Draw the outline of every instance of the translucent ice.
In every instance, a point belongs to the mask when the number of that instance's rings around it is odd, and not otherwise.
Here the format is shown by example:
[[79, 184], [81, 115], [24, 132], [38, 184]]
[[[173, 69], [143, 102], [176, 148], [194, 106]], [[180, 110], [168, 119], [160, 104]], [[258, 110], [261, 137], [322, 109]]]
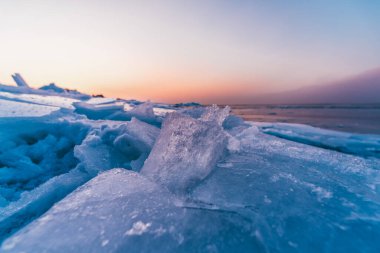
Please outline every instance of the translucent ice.
[[222, 128], [217, 121], [211, 120], [206, 122], [201, 120], [195, 119], [189, 116], [178, 113], [171, 113], [164, 120], [160, 134], [141, 172], [144, 175], [164, 185], [171, 190], [175, 192], [183, 192], [187, 190], [198, 183], [210, 173], [218, 160], [222, 155], [226, 145], [226, 137]]
[[222, 125], [224, 121], [229, 115], [230, 111], [230, 107], [226, 106], [224, 109], [220, 109], [217, 105], [211, 105], [213, 106], [206, 107], [204, 112], [203, 113], [200, 118], [203, 121], [211, 121], [215, 122], [220, 125]]

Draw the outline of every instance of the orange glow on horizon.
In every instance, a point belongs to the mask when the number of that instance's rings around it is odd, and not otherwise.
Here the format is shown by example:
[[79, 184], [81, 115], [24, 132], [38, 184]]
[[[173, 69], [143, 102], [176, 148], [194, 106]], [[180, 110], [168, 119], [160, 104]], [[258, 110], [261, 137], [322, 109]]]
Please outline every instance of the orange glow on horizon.
[[106, 85], [102, 86], [103, 94], [108, 97], [115, 97], [127, 99], [150, 100], [156, 102], [176, 103], [183, 102], [189, 102], [191, 101], [205, 103], [222, 103], [229, 98], [234, 98], [250, 94], [259, 94], [262, 90], [261, 85], [251, 85], [254, 84], [262, 84], [262, 82], [251, 82], [243, 80], [204, 80], [196, 79], [192, 80], [186, 79], [178, 79], [163, 78], [150, 81], [145, 81], [127, 82], [127, 84], [107, 87]]

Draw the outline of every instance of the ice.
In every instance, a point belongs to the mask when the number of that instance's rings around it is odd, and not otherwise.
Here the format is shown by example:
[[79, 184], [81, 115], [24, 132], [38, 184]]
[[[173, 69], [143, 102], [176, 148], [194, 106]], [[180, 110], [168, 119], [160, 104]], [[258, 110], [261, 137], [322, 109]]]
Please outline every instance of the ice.
[[218, 121], [210, 120], [206, 121], [195, 119], [189, 116], [178, 113], [171, 113], [165, 119], [159, 136], [151, 152], [142, 169], [141, 173], [165, 186], [175, 192], [185, 192], [205, 178], [213, 169], [217, 161], [222, 156], [226, 146], [226, 137]]
[[62, 108], [73, 109], [73, 103], [78, 102], [79, 100], [71, 98], [56, 96], [51, 96], [32, 94], [15, 94], [7, 92], [0, 92], [0, 99], [3, 99], [15, 101], [29, 103], [37, 105], [42, 105], [53, 106]]
[[46, 85], [39, 88], [40, 91], [46, 91], [52, 95], [57, 95], [65, 97], [69, 97], [81, 100], [87, 100], [91, 97], [89, 95], [81, 93], [75, 90], [67, 89], [62, 88], [58, 86], [54, 83], [50, 83], [49, 85]]
[[150, 102], [145, 102], [132, 107], [132, 109], [127, 111], [120, 111], [113, 114], [108, 117], [108, 119], [115, 120], [129, 120], [133, 117], [134, 117], [140, 120], [154, 125], [159, 126], [161, 122], [161, 118], [157, 116], [154, 112], [154, 107], [152, 103]]
[[286, 139], [319, 147], [335, 150], [341, 152], [363, 156], [371, 156], [380, 158], [380, 135], [359, 134], [347, 133], [317, 128], [310, 126], [300, 124], [272, 123], [256, 123], [261, 128], [263, 132]]
[[251, 225], [260, 234], [268, 252], [330, 252], [330, 248], [335, 252], [378, 252], [379, 244], [372, 239], [380, 237], [380, 218], [378, 214], [380, 209], [380, 161], [376, 159], [367, 159], [280, 139], [276, 137], [260, 133], [257, 127], [253, 126], [240, 132], [235, 138], [241, 141], [242, 151], [228, 156], [219, 164], [211, 175], [193, 191], [190, 198], [199, 203], [221, 210], [239, 213], [252, 221]]
[[222, 125], [224, 121], [229, 115], [230, 111], [230, 107], [226, 106], [224, 109], [220, 109], [217, 105], [213, 105], [209, 107], [206, 107], [204, 112], [203, 113], [200, 118], [203, 121], [213, 121], [220, 125]]
[[28, 85], [19, 73], [14, 73], [16, 74], [12, 75], [12, 77], [16, 83], [18, 87], [29, 87]]
[[[41, 215], [51, 207], [55, 203], [59, 201], [69, 193], [87, 181], [91, 178], [88, 174], [77, 169], [74, 169], [69, 172], [52, 178], [32, 190], [23, 192], [18, 200], [9, 203], [7, 202], [0, 212], [0, 240], [2, 240], [14, 232], [21, 227], [27, 224], [37, 217]], [[4, 193], [3, 188], [0, 192]]]
[[107, 122], [99, 127], [92, 130], [87, 136], [81, 145], [79, 145], [74, 148], [76, 157], [81, 160], [82, 163], [90, 174], [95, 175], [99, 172], [116, 167], [129, 168], [127, 169], [139, 170], [152, 148], [153, 144], [159, 133], [159, 129], [153, 126], [133, 118], [131, 121], [124, 123], [115, 123], [111, 124]]
[[57, 204], [41, 217], [3, 243], [2, 252], [74, 252], [80, 249], [84, 252], [208, 252], [257, 251], [263, 247], [257, 237], [249, 232], [249, 222], [237, 214], [183, 206], [181, 200], [176, 198], [164, 188], [137, 173], [119, 169], [114, 169], [101, 174], [74, 192]]
[[113, 98], [97, 97], [93, 97], [91, 98], [85, 102], [89, 104], [95, 104], [93, 105], [100, 104], [104, 104], [116, 102], [117, 100]]
[[26, 103], [7, 100], [4, 100], [0, 98], [0, 118], [3, 117], [39, 117], [47, 115], [60, 109], [59, 107], [42, 105], [32, 104]]
[[[106, 119], [116, 121], [130, 121], [134, 117], [142, 121], [159, 126], [161, 122], [161, 115], [167, 114], [159, 110], [161, 113], [155, 114], [153, 104], [149, 102], [142, 103], [134, 106], [132, 106], [124, 101], [105, 101], [102, 103], [96, 100], [89, 100], [90, 103], [84, 102], [80, 102], [74, 103], [76, 113], [86, 115], [87, 118], [95, 120]], [[131, 108], [127, 111], [126, 108]]]
[[155, 115], [153, 109], [153, 104], [150, 102], [146, 102], [139, 105], [138, 105], [130, 111], [131, 115], [135, 116], [136, 117], [143, 117], [155, 119]]
[[7, 236], [13, 231], [26, 224], [40, 215], [68, 193], [88, 180], [89, 176], [75, 168], [81, 163], [74, 155], [73, 148], [80, 143], [87, 134], [88, 126], [78, 122], [70, 122], [63, 120], [54, 120], [50, 117], [46, 118], [29, 118], [0, 118], [0, 198], [1, 202], [0, 215], [0, 240]]
[[123, 112], [124, 106], [123, 104], [107, 104], [100, 106], [95, 105], [84, 102], [78, 102], [73, 104], [75, 107], [75, 111], [76, 113], [86, 115], [88, 118], [93, 120], [106, 119], [111, 115], [117, 112]]
[[22, 192], [28, 190], [32, 189], [49, 179], [60, 174], [67, 172], [75, 167], [79, 161], [74, 156], [73, 150], [74, 146], [80, 144], [87, 133], [87, 126], [78, 123], [74, 124], [65, 121], [52, 123], [46, 120], [29, 118], [27, 119], [13, 119], [0, 119], [0, 140], [2, 144], [0, 147], [0, 186], [3, 190], [7, 189], [6, 195], [2, 195], [4, 191], [0, 191], [0, 195], [11, 201], [17, 200]]
[[49, 86], [46, 90], [0, 85], [0, 192], [0, 230], [1, 252], [75, 252], [79, 250], [83, 252], [286, 252], [380, 252], [380, 179], [379, 138], [375, 135], [362, 135], [318, 129], [304, 125], [248, 122], [229, 114], [229, 108], [197, 106], [189, 108], [179, 108], [169, 105], [129, 100], [100, 98], [80, 99], [56, 86]]
[[170, 113], [175, 111], [174, 109], [164, 108], [160, 108], [154, 107], [153, 110], [155, 115], [158, 116], [166, 116], [167, 113]]
[[87, 100], [91, 98], [89, 95], [78, 92], [74, 90], [68, 90], [64, 89], [64, 92], [59, 92], [57, 91], [63, 89], [53, 85], [58, 89], [51, 89], [51, 86], [46, 86], [40, 87], [43, 89], [35, 89], [25, 86], [12, 86], [8, 85], [0, 84], [0, 91], [5, 92], [16, 94], [30, 94], [46, 96], [56, 96], [76, 99], [81, 100]]

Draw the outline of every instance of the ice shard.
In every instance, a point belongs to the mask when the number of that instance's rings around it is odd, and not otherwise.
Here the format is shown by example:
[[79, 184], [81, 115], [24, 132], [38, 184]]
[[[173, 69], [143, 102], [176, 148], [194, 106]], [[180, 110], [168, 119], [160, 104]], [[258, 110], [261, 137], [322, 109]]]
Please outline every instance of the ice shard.
[[12, 75], [13, 80], [15, 81], [18, 87], [29, 87], [29, 86], [19, 73], [14, 73], [16, 74]]
[[141, 171], [141, 173], [165, 186], [174, 192], [184, 192], [206, 177], [213, 169], [218, 159], [221, 157], [226, 146], [226, 136], [221, 126], [215, 121], [202, 121], [180, 113], [171, 113], [164, 120], [160, 134], [152, 150]]

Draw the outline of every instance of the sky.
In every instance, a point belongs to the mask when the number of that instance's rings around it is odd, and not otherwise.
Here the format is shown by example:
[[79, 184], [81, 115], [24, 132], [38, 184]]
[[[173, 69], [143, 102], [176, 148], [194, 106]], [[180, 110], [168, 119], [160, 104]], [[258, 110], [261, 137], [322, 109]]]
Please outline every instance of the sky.
[[240, 96], [255, 95], [290, 90], [343, 78], [380, 66], [380, 1], [368, 0], [320, 0], [316, 1], [294, 0], [285, 1], [243, 0], [166, 0], [140, 0], [136, 1], [118, 0], [0, 0], [0, 83], [12, 84], [11, 73], [20, 72], [26, 81], [35, 87], [54, 82], [61, 86], [92, 94], [103, 94], [107, 96], [164, 102], [196, 101], [201, 102], [238, 102]]

